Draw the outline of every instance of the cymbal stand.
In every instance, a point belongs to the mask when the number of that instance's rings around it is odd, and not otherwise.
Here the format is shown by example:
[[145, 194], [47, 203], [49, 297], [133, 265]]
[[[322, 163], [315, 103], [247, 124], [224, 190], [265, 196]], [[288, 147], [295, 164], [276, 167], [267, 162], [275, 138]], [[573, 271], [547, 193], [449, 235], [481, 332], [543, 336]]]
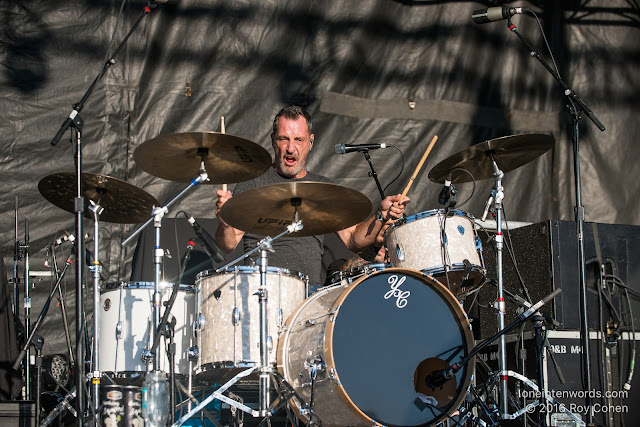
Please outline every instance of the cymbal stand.
[[[489, 200], [493, 200], [495, 212], [496, 224], [496, 237], [495, 237], [497, 253], [496, 260], [497, 265], [496, 269], [497, 275], [497, 299], [495, 303], [498, 319], [498, 331], [503, 330], [505, 326], [504, 322], [506, 310], [503, 287], [503, 251], [504, 237], [502, 231], [502, 203], [504, 196], [504, 189], [502, 185], [502, 179], [505, 175], [499, 168], [494, 158], [492, 153], [487, 154], [491, 159], [495, 181]], [[502, 416], [506, 416], [508, 412], [508, 401], [507, 376], [501, 376], [499, 389], [500, 395], [500, 412]], [[506, 371], [507, 366], [506, 359], [506, 340], [504, 334], [501, 334], [499, 342], [499, 365], [500, 371]], [[490, 202], [486, 204], [489, 206]]]
[[142, 231], [142, 230], [153, 221], [155, 229], [154, 270], [155, 276], [153, 302], [153, 323], [149, 330], [149, 341], [148, 348], [143, 351], [143, 358], [151, 362], [151, 367], [153, 371], [159, 370], [159, 361], [156, 353], [151, 351], [151, 346], [155, 341], [156, 336], [161, 318], [161, 301], [160, 288], [164, 251], [160, 244], [160, 237], [161, 223], [164, 216], [168, 212], [168, 208], [190, 190], [203, 182], [208, 181], [208, 175], [205, 168], [204, 162], [202, 162], [198, 176], [191, 181], [189, 185], [184, 189], [163, 207], [154, 207], [151, 217], [122, 242], [123, 246]]
[[[574, 210], [576, 224], [577, 254], [579, 269], [580, 309], [580, 334], [582, 350], [583, 376], [583, 385], [585, 390], [591, 390], [590, 344], [589, 338], [587, 304], [586, 275], [585, 271], [584, 238], [583, 232], [585, 216], [584, 208], [582, 201], [581, 180], [579, 146], [579, 126], [580, 114], [584, 113], [596, 126], [600, 131], [604, 131], [605, 127], [577, 94], [564, 82], [560, 76], [525, 39], [517, 30], [515, 26], [508, 17], [507, 26], [525, 45], [530, 51], [530, 56], [536, 58], [554, 78], [561, 87], [568, 101], [568, 108], [572, 123], [572, 138], [574, 159], [574, 178], [576, 203]], [[587, 393], [585, 400], [589, 409], [586, 414], [588, 423], [592, 423], [594, 413], [591, 394]], [[531, 10], [527, 12], [535, 15]]]
[[89, 209], [92, 213], [94, 218], [94, 258], [93, 265], [88, 268], [93, 272], [93, 318], [94, 322], [93, 329], [93, 355], [92, 359], [93, 363], [92, 378], [92, 388], [94, 425], [98, 425], [100, 421], [100, 415], [98, 409], [100, 405], [100, 385], [101, 375], [99, 361], [99, 335], [100, 325], [99, 321], [100, 317], [100, 274], [102, 270], [99, 260], [99, 215], [105, 210], [100, 205], [91, 200]]

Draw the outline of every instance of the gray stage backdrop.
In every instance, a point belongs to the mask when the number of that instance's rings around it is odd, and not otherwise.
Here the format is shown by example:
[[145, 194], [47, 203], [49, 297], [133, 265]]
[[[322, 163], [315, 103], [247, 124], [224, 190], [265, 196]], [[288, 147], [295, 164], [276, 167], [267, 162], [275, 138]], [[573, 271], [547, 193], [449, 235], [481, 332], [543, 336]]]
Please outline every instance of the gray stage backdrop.
[[[376, 206], [380, 197], [362, 154], [335, 155], [335, 144], [387, 143], [399, 148], [371, 151], [371, 159], [384, 187], [404, 168], [400, 178], [388, 187], [388, 194], [402, 192], [433, 135], [440, 138], [410, 191], [409, 215], [437, 208], [441, 186], [426, 179], [429, 170], [455, 152], [493, 138], [530, 132], [552, 134], [556, 146], [538, 159], [504, 175], [506, 218], [530, 223], [549, 219], [572, 220], [575, 195], [571, 124], [561, 88], [503, 21], [478, 26], [471, 19], [472, 10], [503, 5], [528, 7], [538, 13], [563, 79], [578, 93], [607, 128], [602, 133], [585, 117], [580, 122], [580, 154], [583, 198], [587, 221], [640, 225], [637, 196], [640, 191], [639, 164], [640, 33], [637, 3], [622, 0], [509, 2], [345, 0], [183, 0], [151, 9], [96, 87], [81, 113], [85, 123], [82, 140], [84, 171], [125, 180], [166, 203], [186, 185], [157, 178], [140, 169], [132, 159], [137, 146], [158, 135], [195, 131], [220, 131], [220, 117], [225, 116], [226, 132], [255, 142], [270, 150], [271, 117], [286, 104], [302, 104], [313, 114], [316, 141], [309, 160], [309, 169], [368, 195]], [[74, 232], [74, 216], [43, 199], [37, 184], [46, 175], [74, 169], [74, 148], [68, 132], [55, 148], [49, 142], [138, 18], [144, 14], [145, 2], [112, 0], [6, 1], [0, 2], [0, 136], [3, 148], [0, 157], [0, 175], [4, 189], [0, 204], [1, 252], [12, 276], [15, 197], [19, 207], [18, 240], [24, 241], [24, 221], [29, 223], [31, 270], [44, 271], [45, 247], [62, 231]], [[102, 224], [100, 256], [113, 281], [129, 281], [135, 240], [122, 248], [121, 243], [138, 225]], [[171, 207], [169, 217], [184, 209], [196, 217], [211, 218], [215, 187], [202, 185]], [[550, 62], [538, 23], [532, 15], [517, 15], [512, 20], [522, 35]], [[45, 354], [64, 349], [58, 309], [54, 306], [44, 326]], [[494, 182], [490, 180], [478, 181], [472, 198], [461, 209], [479, 218]], [[49, 287], [49, 279], [34, 279], [32, 315], [37, 316]], [[69, 274], [63, 284], [70, 313], [74, 310], [74, 274]], [[458, 186], [461, 201], [472, 194], [473, 184]]]

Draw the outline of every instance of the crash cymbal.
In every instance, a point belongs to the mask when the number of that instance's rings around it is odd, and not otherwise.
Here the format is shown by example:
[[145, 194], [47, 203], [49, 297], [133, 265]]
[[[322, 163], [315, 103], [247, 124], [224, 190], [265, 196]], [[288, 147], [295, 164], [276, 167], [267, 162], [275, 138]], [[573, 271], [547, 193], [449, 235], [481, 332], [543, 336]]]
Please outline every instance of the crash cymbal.
[[134, 160], [143, 170], [154, 176], [172, 181], [188, 183], [196, 177], [203, 161], [211, 183], [215, 184], [243, 182], [261, 175], [272, 165], [271, 156], [267, 150], [255, 143], [239, 137], [215, 132], [189, 132], [182, 133], [162, 135], [144, 142], [134, 150]]
[[[109, 176], [83, 173], [82, 178], [82, 193], [84, 198], [85, 208], [84, 216], [93, 219], [93, 214], [89, 210], [90, 200], [105, 208], [99, 217], [100, 222], [122, 223], [132, 224], [144, 222], [151, 217], [153, 205], [160, 206], [155, 198], [137, 187], [126, 182]], [[39, 182], [38, 187], [41, 194], [49, 201], [55, 205], [69, 212], [74, 213], [74, 200], [76, 196], [76, 184], [75, 172], [59, 173], [47, 176]]]
[[551, 135], [541, 134], [524, 134], [520, 135], [508, 136], [487, 141], [471, 146], [452, 155], [432, 168], [428, 175], [429, 180], [443, 184], [448, 174], [452, 172], [452, 182], [459, 183], [473, 181], [467, 173], [459, 170], [452, 171], [456, 168], [462, 168], [472, 174], [476, 181], [492, 178], [493, 174], [492, 156], [501, 171], [505, 173], [515, 169], [535, 159], [551, 149], [554, 143], [554, 139]]
[[295, 205], [298, 201], [297, 210], [304, 229], [288, 235], [299, 237], [326, 234], [347, 228], [364, 220], [372, 211], [372, 202], [367, 196], [355, 190], [336, 184], [313, 182], [293, 182], [269, 185], [246, 191], [234, 196], [223, 205], [221, 215], [225, 222], [238, 229], [253, 234], [274, 236], [284, 231], [287, 225], [294, 221]]

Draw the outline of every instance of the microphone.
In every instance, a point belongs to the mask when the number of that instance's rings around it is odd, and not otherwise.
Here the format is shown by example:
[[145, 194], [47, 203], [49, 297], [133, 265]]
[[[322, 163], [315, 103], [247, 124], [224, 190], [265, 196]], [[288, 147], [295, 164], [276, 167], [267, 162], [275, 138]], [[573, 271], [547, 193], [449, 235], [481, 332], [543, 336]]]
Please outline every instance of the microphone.
[[385, 148], [389, 146], [383, 142], [379, 144], [335, 144], [335, 154], [344, 154], [352, 152], [361, 152], [376, 149]]
[[485, 9], [477, 10], [473, 11], [472, 16], [473, 21], [478, 24], [483, 24], [502, 20], [507, 19], [516, 14], [522, 14], [530, 11], [528, 9], [520, 7], [509, 7], [503, 6], [501, 7], [492, 7]]
[[449, 202], [451, 195], [452, 174], [450, 172], [446, 177], [445, 181], [444, 186], [439, 195], [439, 196], [438, 200], [441, 205], [445, 205]]
[[481, 216], [481, 221], [485, 221], [494, 198], [492, 194], [488, 199], [485, 206], [482, 217]]
[[191, 252], [194, 248], [196, 243], [191, 240], [190, 239], [187, 243], [187, 248], [181, 264], [183, 272], [185, 268], [185, 267], [191, 256]]
[[187, 219], [193, 228], [195, 233], [205, 249], [206, 252], [211, 259], [215, 262], [224, 262], [224, 256], [220, 248], [214, 238], [203, 228], [197, 223], [194, 217], [189, 214], [185, 212]]
[[452, 367], [446, 369], [440, 370], [435, 371], [429, 374], [425, 378], [425, 385], [429, 387], [433, 390], [441, 387], [445, 384], [454, 376], [457, 369], [457, 365], [453, 365]]

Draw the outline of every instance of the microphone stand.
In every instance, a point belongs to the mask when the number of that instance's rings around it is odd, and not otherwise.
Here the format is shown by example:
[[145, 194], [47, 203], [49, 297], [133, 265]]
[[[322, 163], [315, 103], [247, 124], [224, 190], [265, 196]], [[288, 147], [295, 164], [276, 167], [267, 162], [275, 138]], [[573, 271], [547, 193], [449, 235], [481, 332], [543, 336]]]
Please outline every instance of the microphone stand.
[[381, 196], [381, 200], [385, 198], [384, 192], [379, 181], [377, 174], [372, 164], [368, 149], [365, 149], [361, 152], [363, 152], [364, 156], [368, 163], [371, 170], [368, 175], [374, 178], [376, 184], [379, 192]]
[[18, 357], [14, 362], [13, 369], [18, 369], [23, 358], [25, 357], [37, 331], [44, 319], [49, 309], [51, 301], [55, 293], [57, 293], [60, 287], [63, 278], [68, 268], [72, 263], [71, 259], [72, 253], [67, 259], [61, 273], [49, 295], [24, 345]]
[[432, 388], [440, 387], [448, 381], [474, 357], [479, 352], [496, 340], [502, 337], [508, 332], [521, 325], [538, 311], [539, 308], [550, 301], [558, 295], [563, 290], [559, 288], [546, 296], [541, 300], [521, 314], [510, 324], [498, 332], [493, 336], [486, 339], [471, 350], [467, 356], [463, 357], [460, 361], [445, 369], [435, 371], [426, 376], [425, 383], [426, 385]]
[[[572, 123], [572, 138], [574, 157], [574, 173], [576, 205], [574, 209], [578, 250], [580, 301], [581, 316], [580, 321], [580, 331], [584, 369], [583, 374], [583, 383], [586, 390], [591, 390], [591, 373], [587, 306], [586, 297], [586, 282], [584, 246], [584, 238], [583, 233], [585, 214], [582, 202], [579, 145], [579, 127], [580, 113], [582, 112], [602, 131], [606, 130], [604, 126], [582, 100], [561, 78], [523, 37], [517, 30], [516, 26], [512, 24], [509, 17], [507, 23], [508, 28], [525, 44], [530, 51], [530, 55], [539, 61], [562, 87], [563, 91], [569, 102], [568, 107]], [[591, 424], [593, 420], [592, 396], [588, 392], [585, 399], [587, 408], [587, 423]]]
[[100, 80], [106, 73], [111, 65], [115, 64], [115, 58], [144, 17], [151, 12], [151, 7], [156, 7], [148, 1], [143, 12], [110, 58], [106, 62], [96, 78], [78, 103], [73, 105], [73, 109], [52, 140], [51, 145], [57, 145], [62, 136], [70, 126], [74, 128], [76, 151], [75, 155], [76, 175], [76, 196], [74, 200], [74, 206], [76, 233], [80, 240], [76, 245], [76, 359], [77, 363], [76, 368], [77, 400], [77, 427], [83, 426], [84, 406], [84, 367], [83, 362], [84, 358], [83, 349], [83, 291], [84, 241], [79, 237], [83, 235], [83, 227], [84, 199], [82, 195], [82, 149], [81, 138], [84, 121], [79, 114]]

